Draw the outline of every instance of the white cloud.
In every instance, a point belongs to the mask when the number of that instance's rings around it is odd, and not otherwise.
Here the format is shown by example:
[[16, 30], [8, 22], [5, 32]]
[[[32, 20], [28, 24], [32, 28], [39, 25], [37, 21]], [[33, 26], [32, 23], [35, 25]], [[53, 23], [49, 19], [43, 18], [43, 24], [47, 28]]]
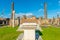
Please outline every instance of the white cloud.
[[39, 15], [40, 14], [43, 14], [44, 12], [44, 8], [43, 10], [42, 8], [38, 10]]
[[60, 12], [56, 12], [59, 13], [60, 13]]
[[44, 9], [40, 9], [37, 11], [42, 12], [44, 11]]
[[31, 13], [27, 13], [24, 15], [29, 16], [34, 15]]
[[57, 12], [57, 14], [60, 14], [60, 12]]
[[33, 13], [17, 13], [16, 12], [15, 17], [23, 17], [23, 15], [26, 15], [28, 17], [33, 15]]

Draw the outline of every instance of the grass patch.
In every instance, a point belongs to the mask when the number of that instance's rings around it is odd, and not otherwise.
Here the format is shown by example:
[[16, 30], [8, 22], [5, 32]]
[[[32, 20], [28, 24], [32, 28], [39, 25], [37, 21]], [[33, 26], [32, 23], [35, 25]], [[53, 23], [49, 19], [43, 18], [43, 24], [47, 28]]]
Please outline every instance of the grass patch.
[[16, 39], [20, 33], [23, 33], [21, 32], [17, 32], [16, 29], [17, 31], [17, 26], [16, 28], [8, 27], [1, 27], [0, 30], [0, 40], [16, 40]]
[[43, 40], [60, 40], [60, 28], [52, 27], [48, 27], [46, 28], [42, 28], [43, 30], [42, 34], [44, 34], [42, 36]]
[[[52, 27], [54, 26], [50, 26], [45, 28], [43, 26], [42, 30], [43, 28], [42, 35], [41, 35], [43, 39], [44, 40], [60, 40], [60, 28]], [[0, 40], [16, 40], [19, 34], [23, 32], [18, 32], [16, 31], [18, 27], [14, 28], [10, 27], [1, 27], [0, 30]]]

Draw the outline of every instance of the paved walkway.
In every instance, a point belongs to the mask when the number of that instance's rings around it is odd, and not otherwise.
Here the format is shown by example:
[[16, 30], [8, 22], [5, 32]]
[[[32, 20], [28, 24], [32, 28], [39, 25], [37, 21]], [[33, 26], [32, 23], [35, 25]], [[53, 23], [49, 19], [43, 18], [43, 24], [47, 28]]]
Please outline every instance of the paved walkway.
[[40, 35], [38, 40], [43, 40], [41, 36]]
[[[24, 34], [23, 33], [19, 35], [17, 39], [18, 40], [23, 40], [23, 36]], [[38, 40], [43, 40], [41, 36], [40, 35]]]
[[19, 35], [17, 39], [18, 40], [22, 40], [23, 38], [24, 33], [23, 35], [23, 33]]

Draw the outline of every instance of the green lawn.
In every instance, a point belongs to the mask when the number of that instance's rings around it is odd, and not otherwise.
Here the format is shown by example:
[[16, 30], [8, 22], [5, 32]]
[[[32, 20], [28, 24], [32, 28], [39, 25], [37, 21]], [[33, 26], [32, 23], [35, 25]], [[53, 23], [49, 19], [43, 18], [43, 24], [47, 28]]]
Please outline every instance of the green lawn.
[[16, 39], [20, 33], [21, 33], [23, 32], [19, 32], [15, 31], [17, 30], [17, 28], [7, 27], [3, 27], [5, 28], [0, 28], [0, 40], [16, 40]]
[[[21, 32], [17, 32], [17, 30], [16, 32], [17, 28], [7, 27], [2, 28], [4, 27], [0, 28], [0, 40], [16, 40], [16, 39], [20, 33], [23, 33]], [[60, 28], [50, 27], [46, 27], [48, 28], [41, 28], [43, 29], [42, 34], [42, 36], [43, 40], [60, 40]]]
[[42, 33], [43, 35], [42, 36], [43, 40], [60, 40], [60, 28], [50, 27], [46, 28], [43, 28], [43, 32]]

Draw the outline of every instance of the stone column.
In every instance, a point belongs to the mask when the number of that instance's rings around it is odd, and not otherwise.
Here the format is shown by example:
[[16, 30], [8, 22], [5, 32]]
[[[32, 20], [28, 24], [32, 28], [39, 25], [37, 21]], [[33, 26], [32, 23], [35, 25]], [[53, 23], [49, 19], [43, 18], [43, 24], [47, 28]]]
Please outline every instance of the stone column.
[[44, 19], [47, 19], [47, 8], [46, 10], [47, 5], [45, 1], [44, 6]]
[[14, 9], [14, 2], [12, 2], [12, 9], [11, 20], [11, 25], [13, 28], [15, 24], [14, 23], [15, 12]]
[[13, 11], [13, 15], [12, 24], [13, 28], [15, 24], [13, 23], [15, 23], [14, 19], [14, 15], [15, 11]]

